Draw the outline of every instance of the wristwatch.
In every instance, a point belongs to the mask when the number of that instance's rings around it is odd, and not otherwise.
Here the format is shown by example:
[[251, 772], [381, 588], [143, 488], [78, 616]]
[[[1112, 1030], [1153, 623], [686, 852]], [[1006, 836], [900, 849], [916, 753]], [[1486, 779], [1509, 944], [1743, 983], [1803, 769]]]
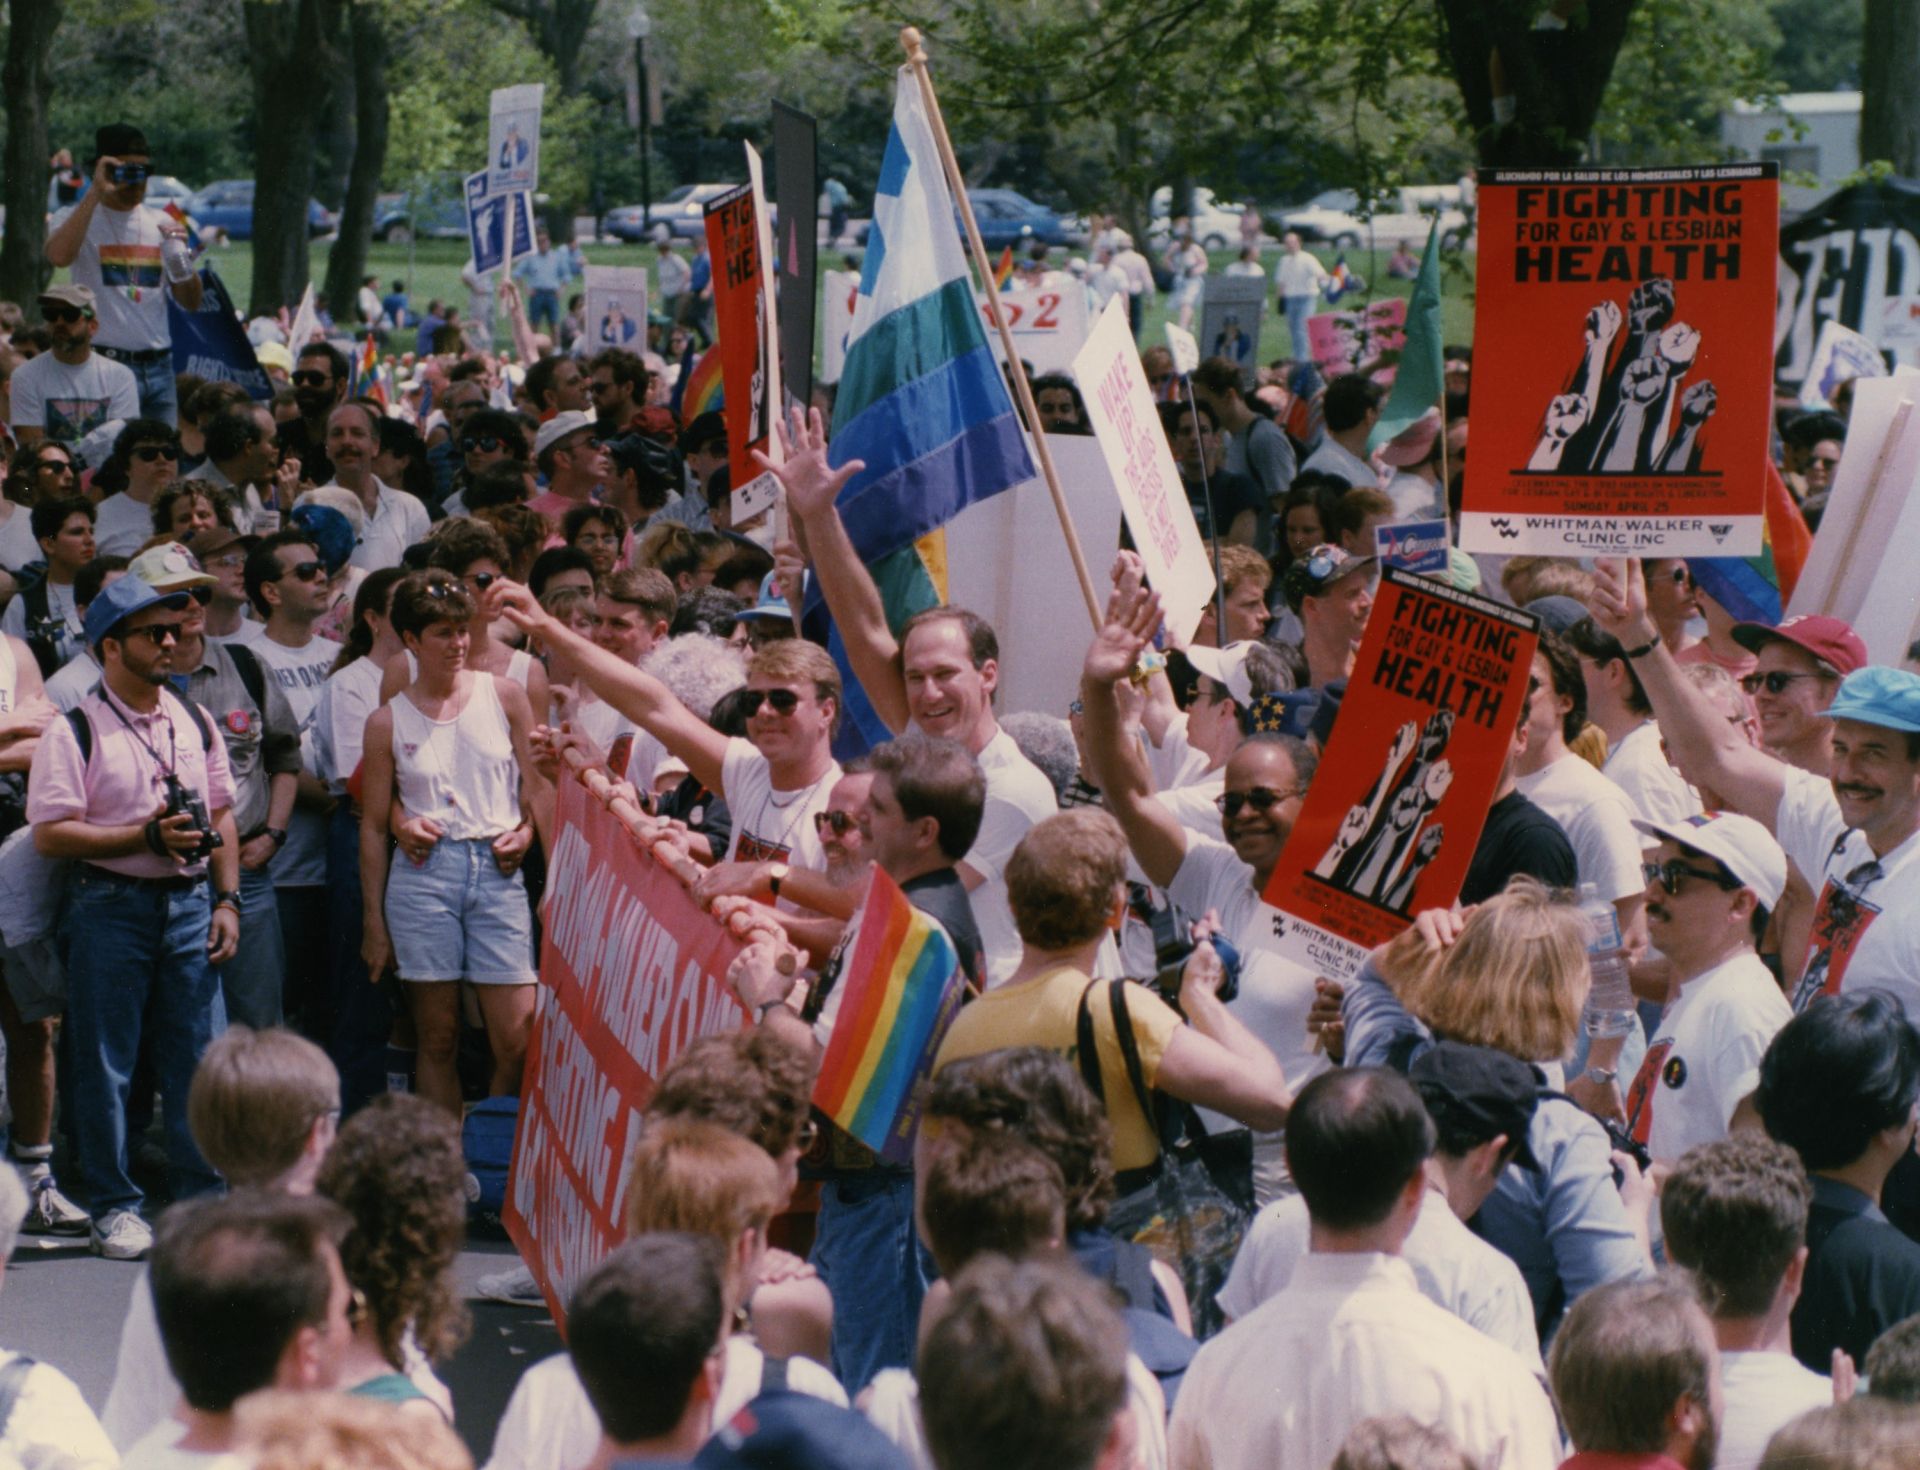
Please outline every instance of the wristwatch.
[[230, 909], [238, 916], [241, 910], [241, 896], [238, 890], [228, 891], [215, 890], [213, 898], [213, 908], [226, 907]]
[[273, 843], [276, 850], [284, 847], [288, 841], [289, 835], [287, 829], [268, 826], [263, 828], [263, 832]]
[[785, 862], [774, 862], [768, 866], [770, 894], [777, 899], [779, 897], [781, 885], [789, 876], [791, 869], [789, 864]]
[[1589, 1066], [1584, 1073], [1587, 1079], [1602, 1085], [1615, 1085], [1618, 1081], [1618, 1070], [1593, 1066]]

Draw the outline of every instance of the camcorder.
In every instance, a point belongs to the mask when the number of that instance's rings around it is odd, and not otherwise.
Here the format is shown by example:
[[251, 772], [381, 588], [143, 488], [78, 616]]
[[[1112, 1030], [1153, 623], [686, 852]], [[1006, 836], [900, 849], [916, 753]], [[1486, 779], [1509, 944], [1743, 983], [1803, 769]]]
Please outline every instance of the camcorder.
[[150, 177], [151, 170], [148, 164], [128, 163], [118, 163], [111, 166], [108, 171], [109, 180], [117, 185], [125, 186], [143, 183]]
[[191, 818], [199, 839], [196, 847], [184, 855], [187, 862], [199, 862], [223, 845], [223, 838], [213, 825], [205, 801], [190, 790], [172, 772], [164, 776], [166, 807], [160, 821], [184, 814]]

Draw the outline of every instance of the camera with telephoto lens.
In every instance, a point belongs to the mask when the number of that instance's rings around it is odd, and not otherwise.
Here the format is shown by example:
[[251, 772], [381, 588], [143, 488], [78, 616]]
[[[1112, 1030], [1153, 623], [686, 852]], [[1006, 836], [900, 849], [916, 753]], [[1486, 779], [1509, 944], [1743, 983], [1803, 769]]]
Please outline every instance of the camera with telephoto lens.
[[213, 826], [207, 807], [203, 799], [188, 789], [175, 775], [168, 773], [165, 777], [166, 807], [161, 820], [184, 814], [191, 818], [200, 838], [196, 847], [183, 856], [187, 862], [198, 862], [223, 845], [223, 838]]

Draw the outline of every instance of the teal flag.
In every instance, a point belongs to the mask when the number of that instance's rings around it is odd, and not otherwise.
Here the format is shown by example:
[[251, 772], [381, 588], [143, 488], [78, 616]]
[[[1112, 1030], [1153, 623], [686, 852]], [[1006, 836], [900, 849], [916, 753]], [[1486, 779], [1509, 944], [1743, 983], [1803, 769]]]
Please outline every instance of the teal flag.
[[1439, 220], [1435, 219], [1407, 308], [1405, 339], [1388, 400], [1368, 440], [1368, 451], [1376, 450], [1442, 403], [1444, 391], [1444, 364], [1439, 261]]

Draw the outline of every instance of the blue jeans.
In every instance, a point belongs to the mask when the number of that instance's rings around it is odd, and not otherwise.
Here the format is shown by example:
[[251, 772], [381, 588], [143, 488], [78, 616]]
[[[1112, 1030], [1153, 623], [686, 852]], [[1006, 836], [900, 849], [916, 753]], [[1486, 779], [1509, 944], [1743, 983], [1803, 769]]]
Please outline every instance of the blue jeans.
[[141, 417], [160, 420], [171, 426], [177, 426], [177, 388], [172, 357], [170, 353], [149, 361], [129, 362], [124, 363], [134, 375], [139, 392]]
[[127, 1169], [127, 1106], [130, 1082], [145, 1032], [164, 1106], [164, 1124], [174, 1196], [179, 1199], [218, 1187], [219, 1179], [196, 1148], [187, 1123], [187, 1094], [192, 1075], [208, 1044], [227, 1027], [219, 979], [207, 958], [211, 896], [205, 882], [171, 888], [135, 880], [80, 862], [68, 886], [61, 933], [68, 988], [67, 1011], [73, 1130], [79, 1155], [81, 1183], [96, 1219], [112, 1211], [138, 1208], [144, 1198]]
[[1308, 295], [1295, 296], [1289, 295], [1282, 299], [1291, 338], [1293, 356], [1297, 361], [1308, 362], [1313, 361], [1308, 323], [1315, 304], [1315, 297]]
[[282, 994], [286, 957], [274, 886], [268, 869], [250, 870], [243, 867], [240, 874], [241, 915], [240, 938], [235, 955], [217, 970], [229, 1023], [243, 1024], [257, 1030], [282, 1025], [284, 1016]]
[[546, 321], [549, 332], [557, 333], [559, 316], [559, 292], [553, 289], [534, 289], [529, 294], [527, 305], [528, 326], [537, 329], [542, 320]]
[[833, 1295], [834, 1313], [831, 1367], [852, 1397], [882, 1369], [912, 1365], [922, 1299], [934, 1274], [919, 1242], [914, 1221], [914, 1189], [911, 1175], [875, 1169], [870, 1176], [832, 1180], [823, 1184], [811, 1261]]
[[359, 844], [360, 821], [350, 802], [341, 800], [329, 818], [327, 858], [328, 886], [327, 956], [334, 1028], [326, 1046], [340, 1074], [343, 1111], [350, 1114], [388, 1088], [386, 1049], [393, 1023], [393, 1010], [388, 990], [368, 977], [361, 953], [364, 908], [360, 879]]

